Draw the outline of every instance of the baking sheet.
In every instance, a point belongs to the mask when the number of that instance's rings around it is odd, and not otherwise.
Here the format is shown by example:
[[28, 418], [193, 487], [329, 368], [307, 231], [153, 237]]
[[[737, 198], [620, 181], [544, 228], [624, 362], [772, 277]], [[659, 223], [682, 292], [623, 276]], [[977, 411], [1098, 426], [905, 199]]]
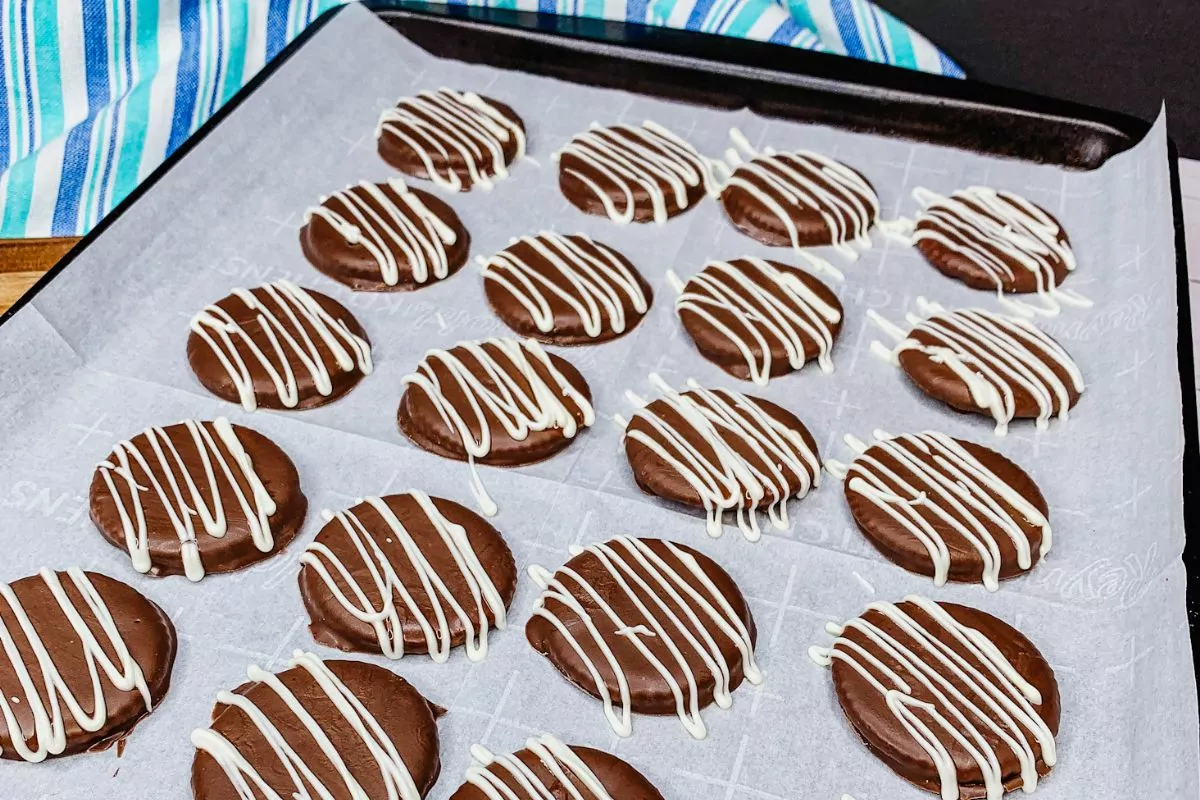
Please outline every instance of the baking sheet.
[[[586, 232], [627, 254], [655, 287], [655, 305], [635, 333], [610, 344], [559, 351], [579, 367], [592, 386], [600, 419], [566, 451], [543, 464], [514, 470], [481, 469], [523, 576], [506, 631], [493, 636], [487, 660], [472, 665], [459, 650], [442, 666], [416, 656], [388, 664], [450, 713], [439, 723], [444, 770], [431, 798], [447, 798], [461, 782], [472, 742], [508, 752], [539, 731], [614, 751], [649, 776], [667, 797], [904, 800], [931, 796], [902, 782], [860, 745], [837, 707], [827, 673], [806, 657], [826, 621], [858, 614], [867, 602], [918, 593], [977, 606], [1017, 624], [1057, 669], [1063, 705], [1058, 767], [1037, 788], [1042, 798], [1198, 797], [1197, 699], [1184, 605], [1181, 400], [1176, 359], [1175, 265], [1164, 122], [1139, 145], [1091, 174], [1005, 161], [942, 148], [672, 103], [431, 58], [360, 7], [346, 8], [112, 226], [50, 286], [0, 330], [0, 538], [5, 551], [0, 580], [75, 564], [122, 578], [170, 611], [182, 637], [171, 693], [131, 738], [122, 758], [113, 751], [34, 765], [0, 762], [0, 798], [189, 798], [190, 730], [207, 722], [216, 692], [243, 682], [248, 663], [279, 669], [296, 647], [339, 657], [311, 641], [295, 582], [298, 554], [320, 527], [319, 508], [344, 508], [360, 495], [417, 488], [471, 505], [466, 468], [412, 448], [394, 426], [402, 379], [428, 348], [508, 332], [487, 309], [477, 268], [411, 295], [355, 295], [307, 266], [296, 241], [303, 210], [332, 189], [392, 174], [373, 150], [377, 113], [403, 95], [444, 85], [483, 92], [513, 105], [528, 124], [530, 153], [494, 191], [448, 197], [473, 235], [473, 255], [489, 255], [517, 235], [544, 229]], [[1067, 284], [1096, 302], [1041, 324], [1073, 353], [1090, 385], [1070, 419], [1038, 435], [1027, 423], [996, 439], [989, 418], [956, 416], [910, 389], [897, 371], [868, 352], [877, 332], [866, 320], [867, 308], [899, 322], [921, 294], [947, 305], [995, 307], [994, 298], [942, 278], [910, 249], [884, 239], [852, 265], [824, 252], [847, 276], [836, 288], [848, 315], [829, 377], [810, 366], [763, 389], [735, 381], [698, 356], [674, 316], [667, 269], [687, 278], [707, 259], [757, 255], [790, 261], [788, 251], [761, 247], [732, 229], [712, 200], [663, 226], [617, 227], [566, 205], [549, 154], [592, 121], [638, 123], [647, 118], [668, 126], [711, 156], [720, 155], [735, 124], [756, 144], [817, 150], [856, 166], [877, 186], [886, 216], [915, 211], [910, 192], [918, 184], [943, 192], [978, 183], [1021, 193], [1057, 213], [1072, 237], [1081, 266]], [[651, 397], [650, 371], [679, 386], [688, 378], [766, 396], [797, 412], [817, 437], [824, 457], [848, 458], [841, 435], [937, 429], [991, 446], [1023, 465], [1039, 483], [1051, 506], [1055, 548], [1035, 571], [992, 594], [975, 585], [937, 588], [878, 556], [855, 529], [834, 479], [791, 507], [792, 529], [751, 544], [731, 525], [721, 540], [708, 539], [700, 517], [645, 497], [633, 484], [611, 416], [632, 413], [625, 389]], [[615, 739], [597, 702], [573, 688], [525, 644], [522, 629], [538, 591], [523, 569], [562, 564], [568, 547], [621, 533], [666, 537], [700, 548], [728, 568], [751, 600], [765, 683], [736, 690], [732, 710], [708, 709], [709, 738], [692, 741], [675, 718], [636, 717], [632, 739]], [[92, 471], [115, 442], [147, 427], [220, 414], [266, 433], [295, 459], [313, 512], [292, 549], [250, 570], [201, 582], [142, 577], [90, 527], [86, 495]], [[203, 392], [183, 358], [189, 316], [232, 289], [286, 277], [335, 297], [358, 315], [374, 345], [376, 371], [348, 396], [327, 407], [298, 413], [244, 412]]]

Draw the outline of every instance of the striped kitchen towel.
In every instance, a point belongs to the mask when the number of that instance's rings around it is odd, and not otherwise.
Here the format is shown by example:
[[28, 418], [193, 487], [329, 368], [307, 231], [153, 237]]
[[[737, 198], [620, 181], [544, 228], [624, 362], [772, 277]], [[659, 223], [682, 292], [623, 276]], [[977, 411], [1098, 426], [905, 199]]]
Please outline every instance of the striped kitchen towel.
[[[311, 21], [343, 0], [3, 0], [0, 13], [0, 237], [81, 235], [90, 229]], [[933, 45], [867, 0], [469, 0], [467, 4], [491, 4], [582, 17], [625, 20], [773, 42], [959, 77], [963, 72]]]

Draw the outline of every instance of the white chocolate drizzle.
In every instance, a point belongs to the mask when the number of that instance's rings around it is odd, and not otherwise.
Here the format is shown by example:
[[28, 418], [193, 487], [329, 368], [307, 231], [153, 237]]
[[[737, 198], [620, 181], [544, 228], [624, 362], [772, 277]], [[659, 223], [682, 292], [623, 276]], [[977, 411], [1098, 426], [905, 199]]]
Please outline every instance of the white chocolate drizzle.
[[608, 189], [576, 170], [564, 169], [589, 188], [602, 204], [609, 219], [619, 224], [627, 224], [633, 221], [636, 209], [635, 189], [645, 192], [651, 204], [654, 223], [663, 224], [668, 218], [666, 185], [677, 209], [684, 210], [689, 206], [688, 190], [700, 186], [708, 196], [718, 195], [720, 188], [712, 172], [712, 163], [698, 153], [692, 145], [657, 123], [645, 120], [639, 128], [623, 124], [604, 128], [593, 122], [588, 131], [577, 135], [551, 157], [557, 162], [564, 156], [572, 156], [596, 171], [608, 182], [624, 194], [624, 208], [618, 208], [609, 195]]
[[[790, 368], [797, 371], [806, 364], [805, 339], [811, 340], [818, 348], [817, 363], [823, 373], [832, 373], [833, 326], [842, 320], [841, 310], [823, 299], [791, 271], [782, 270], [761, 258], [747, 257], [730, 262], [711, 261], [684, 285], [676, 301], [677, 314], [688, 312], [698, 316], [737, 347], [745, 360], [751, 382], [764, 387], [770, 381], [772, 364], [771, 345], [776, 341], [784, 347]], [[721, 321], [723, 315], [732, 316], [739, 324], [735, 329]]]
[[[230, 691], [221, 691], [217, 697], [218, 704], [237, 709], [253, 724], [293, 781], [295, 791], [281, 795], [263, 779], [253, 762], [221, 733], [211, 728], [193, 730], [190, 738], [193, 745], [213, 758], [232, 783], [240, 798], [247, 800], [261, 796], [269, 800], [304, 800], [342, 796], [357, 800], [374, 800], [358, 781], [330, 736], [333, 728], [342, 736], [356, 735], [373, 760], [386, 791], [386, 800], [421, 800], [421, 794], [391, 739], [360, 699], [315, 654], [296, 651], [286, 667], [304, 670], [338, 712], [340, 718], [322, 725], [278, 676], [253, 665], [246, 671], [250, 680], [268, 688], [286, 705], [291, 715], [285, 719], [273, 720], [247, 696]], [[290, 734], [305, 730], [340, 781], [331, 787], [320, 780], [310, 765], [285, 737], [284, 730]], [[365, 762], [353, 766], [366, 767]]]
[[[326, 520], [336, 520], [369, 574], [373, 592], [380, 600], [375, 605], [364, 586], [354, 579], [354, 565], [347, 565], [327, 544], [317, 539], [300, 556], [301, 563], [311, 566], [322, 579], [329, 593], [353, 618], [373, 626], [384, 657], [397, 659], [405, 655], [403, 623], [396, 601], [398, 595], [408, 616], [419, 624], [426, 640], [428, 654], [434, 662], [443, 663], [450, 657], [451, 637], [448, 616], [451, 612], [466, 629], [465, 651], [472, 662], [482, 660], [487, 654], [490, 619], [495, 618], [497, 630], [506, 628], [506, 604], [472, 548], [465, 529], [445, 517], [426, 493], [414, 490], [405, 494], [418, 505], [428, 525], [448, 551], [471, 594], [471, 609], [464, 608], [429, 560], [429, 555], [388, 504], [387, 498], [367, 497], [362, 502], [370, 505], [387, 524], [387, 532], [370, 530], [352, 510], [325, 512]], [[406, 586], [378, 539], [385, 537], [398, 543], [416, 575], [418, 585]], [[423, 611], [416, 596], [423, 594], [434, 615], [432, 619]], [[348, 586], [352, 599], [342, 587]]]
[[[523, 441], [530, 433], [558, 429], [565, 438], [573, 438], [580, 428], [574, 413], [582, 414], [582, 427], [590, 427], [595, 421], [595, 411], [586, 397], [573, 386], [536, 340], [492, 339], [459, 343], [451, 350], [435, 349], [428, 351], [416, 371], [402, 378], [402, 384], [426, 394], [445, 423], [459, 438], [466, 452], [472, 478], [472, 491], [485, 516], [494, 516], [499, 509], [486, 491], [476, 469], [475, 459], [486, 457], [492, 450], [491, 413], [512, 440]], [[444, 388], [466, 397], [468, 408], [459, 408], [448, 398]], [[443, 387], [434, 369], [435, 362], [448, 372], [453, 386]], [[547, 372], [548, 380], [539, 374], [535, 365]], [[480, 431], [477, 438], [472, 429]]]
[[[908, 334], [871, 309], [867, 315], [897, 343], [892, 349], [877, 341], [872, 343], [872, 350], [896, 365], [900, 353], [911, 350], [926, 354], [936, 363], [946, 365], [967, 387], [976, 406], [989, 412], [996, 422], [996, 435], [1004, 435], [1015, 413], [1014, 389], [1020, 388], [1032, 397], [1038, 408], [1036, 427], [1044, 430], [1053, 415], [1066, 422], [1071, 401], [1070, 388], [1081, 394], [1086, 387], [1078, 366], [1064, 348], [1026, 319], [1006, 316], [980, 309], [962, 309], [949, 312], [937, 304], [918, 297], [918, 307], [928, 318], [909, 314], [906, 318], [913, 327]], [[934, 338], [936, 344], [923, 344], [911, 337], [918, 330]], [[1052, 364], [1069, 376], [1066, 381], [1054, 372]]]
[[[236, 321], [230, 313], [216, 304], [209, 305], [193, 317], [190, 327], [212, 350], [236, 387], [242, 407], [248, 412], [257, 409], [253, 370], [255, 366], [265, 372], [284, 408], [295, 408], [300, 400], [295, 370], [301, 368], [308, 372], [321, 396], [329, 396], [333, 392], [330, 370], [333, 366], [342, 372], [357, 370], [367, 376], [373, 369], [370, 345], [364, 338], [352, 333], [344, 320], [336, 318], [326, 311], [308, 291], [287, 280], [281, 280], [252, 289], [238, 288], [231, 293], [255, 314], [249, 327]], [[327, 364], [318, 344], [324, 345], [335, 363]], [[260, 332], [267, 340], [267, 348], [255, 341], [255, 334]], [[238, 345], [250, 352], [249, 364]]]
[[[535, 236], [525, 236], [511, 240], [511, 245], [522, 244], [534, 251], [545, 264], [533, 264], [518, 255], [512, 247], [481, 261], [484, 279], [494, 281], [505, 289], [529, 314], [540, 332], [550, 334], [555, 327], [551, 297], [559, 299], [576, 312], [588, 337], [597, 338], [608, 328], [615, 334], [623, 333], [627, 328], [626, 302], [639, 316], [648, 311], [649, 303], [638, 276], [612, 250], [582, 234], [566, 235], [544, 231]], [[552, 270], [543, 271], [547, 264]]]
[[[779, 153], [773, 148], [756, 149], [737, 128], [729, 132], [735, 147], [728, 149], [725, 157], [736, 167], [724, 186], [741, 189], [777, 218], [786, 231], [793, 250], [804, 252], [792, 211], [796, 209], [812, 209], [818, 213], [829, 231], [832, 245], [838, 254], [852, 260], [858, 258], [854, 245], [868, 249], [871, 245], [869, 231], [873, 224], [887, 235], [900, 235], [900, 223], [879, 221], [880, 205], [874, 189], [856, 171], [837, 161], [808, 150]], [[750, 160], [742, 159], [743, 152]]]
[[[999, 756], [988, 738], [996, 738], [1019, 759], [1022, 790], [1032, 792], [1038, 784], [1037, 757], [1050, 767], [1056, 763], [1055, 739], [1049, 727], [1034, 708], [1043, 702], [1040, 693], [1005, 657], [995, 643], [978, 630], [960, 623], [938, 604], [920, 596], [908, 596], [904, 601], [922, 610], [935, 626], [932, 631], [901, 605], [877, 601], [866, 608], [880, 614], [903, 633], [896, 636], [861, 616], [840, 625], [829, 623], [826, 630], [836, 638], [830, 647], [811, 646], [810, 657], [821, 666], [830, 666], [836, 658], [851, 667], [881, 695], [892, 714], [937, 767], [943, 800], [958, 800], [960, 791], [957, 771], [949, 747], [953, 743], [970, 755], [982, 772], [987, 800], [1000, 800], [1005, 791]], [[867, 641], [864, 645], [844, 635], [852, 629]], [[914, 687], [933, 698], [932, 703], [917, 698]], [[949, 636], [957, 648], [942, 641]]]
[[[494, 187], [494, 181], [508, 176], [503, 147], [511, 141], [515, 143], [514, 161], [524, 156], [527, 139], [523, 128], [482, 97], [472, 92], [461, 93], [444, 87], [434, 91], [423, 91], [412, 97], [400, 100], [396, 106], [382, 112], [375, 136], [391, 135], [410, 148], [420, 160], [429, 179], [443, 189], [455, 192], [477, 186], [487, 191]], [[455, 155], [462, 159], [468, 180], [464, 185], [463, 177], [449, 164]]]
[[[277, 508], [230, 422], [221, 416], [210, 423], [190, 420], [168, 427], [149, 427], [138, 435], [146, 440], [140, 447], [136, 438], [119, 442], [108, 459], [97, 467], [117, 510], [133, 566], [141, 574], [152, 569], [144, 495], [155, 495], [180, 542], [180, 556], [187, 579], [197, 582], [205, 576], [193, 517], [199, 519], [207, 536], [223, 538], [228, 531], [228, 518], [221, 494], [227, 488], [235, 496], [254, 546], [263, 553], [270, 552], [274, 544], [269, 518]], [[186, 467], [187, 452], [183, 452], [170, 433], [180, 431], [199, 461], [203, 473], [195, 476]], [[134, 473], [135, 464], [143, 473], [148, 485], [142, 486]], [[118, 480], [125, 492], [118, 491]]]
[[[624, 636], [654, 668], [674, 695], [678, 717], [690, 736], [703, 740], [708, 731], [700, 715], [698, 676], [680, 648], [683, 643], [696, 654], [714, 681], [714, 703], [723, 710], [732, 706], [731, 672], [717, 637], [729, 639], [739, 651], [744, 678], [754, 686], [764, 679], [756, 663], [750, 633], [729, 602], [693, 556], [671, 542], [662, 542], [679, 568], [652, 550], [644, 540], [620, 535], [604, 543], [571, 548], [572, 557], [590, 552], [604, 568], [608, 579], [599, 588], [566, 564], [553, 573], [535, 565], [529, 569], [530, 576], [544, 590], [532, 613], [549, 621], [571, 646], [587, 668], [602, 701], [606, 718], [620, 737], [632, 735], [629, 683], [622, 665], [606, 638], [607, 631], [633, 630], [632, 621], [623, 619], [605, 598], [604, 592], [621, 592], [653, 632], [652, 640], [663, 645], [670, 655], [669, 664], [659, 659], [637, 634]], [[619, 697], [614, 700], [598, 667], [580, 643], [580, 637], [588, 637], [619, 684]], [[572, 612], [566, 620], [545, 608], [551, 598]], [[685, 687], [675, 676], [673, 668], [683, 675]], [[668, 604], [669, 599], [683, 614], [677, 613]]]
[[[934, 584], [940, 587], [947, 582], [952, 557], [939, 527], [950, 528], [978, 553], [983, 565], [981, 581], [989, 591], [997, 591], [1003, 564], [997, 536], [1007, 536], [1015, 549], [1018, 566], [1027, 571], [1032, 565], [1032, 552], [1026, 525], [1041, 529], [1039, 556], [1050, 552], [1052, 534], [1049, 520], [1035, 505], [976, 458], [955, 439], [935, 431], [894, 436], [877, 430], [873, 446], [847, 434], [845, 441], [858, 455], [849, 466], [826, 460], [826, 470], [849, 481], [847, 488], [872, 504], [905, 529], [926, 548], [934, 568]], [[897, 466], [886, 466], [878, 456], [889, 456]]]
[[[772, 527], [779, 531], [788, 529], [787, 499], [803, 497], [820, 483], [821, 462], [799, 431], [789, 428], [764, 411], [751, 397], [724, 389], [707, 390], [693, 380], [687, 381], [688, 393], [676, 392], [654, 373], [649, 379], [661, 391], [661, 400], [680, 419], [669, 421], [651, 411], [648, 404], [627, 391], [628, 399], [642, 406], [626, 428], [626, 438], [639, 442], [661, 458], [698, 493], [707, 515], [706, 530], [713, 538], [721, 536], [724, 512], [735, 511], [738, 527], [749, 542], [758, 541], [762, 535], [754, 512], [763, 500], [769, 501], [767, 512]], [[708, 458], [687, 441], [689, 433], [701, 439], [714, 454]], [[762, 457], [751, 462], [738, 452], [737, 444]], [[644, 420], [649, 431], [632, 429], [632, 420]], [[795, 479], [799, 489], [789, 493], [789, 482]]]
[[[568, 800], [615, 800], [595, 774], [572, 748], [549, 733], [527, 739], [525, 748], [536, 757], [551, 779], [550, 785], [516, 754], [495, 754], [479, 744], [472, 745], [470, 753], [477, 764], [473, 764], [466, 770], [466, 782], [481, 791], [488, 800], [549, 800], [565, 789]], [[520, 787], [519, 791], [511, 788], [505, 777]]]
[[393, 177], [383, 185], [364, 181], [322, 199], [321, 204], [307, 209], [303, 217], [306, 224], [314, 217], [322, 218], [349, 244], [361, 244], [379, 265], [381, 281], [389, 287], [400, 283], [400, 267], [406, 265], [410, 268], [413, 284], [421, 284], [446, 278], [449, 273], [447, 248], [457, 243], [457, 233], [447, 222], [432, 211], [417, 194], [409, 190], [403, 180]]
[[[43, 567], [38, 574], [52, 594], [69, 625], [69, 630], [58, 624], [47, 631], [79, 646], [91, 680], [91, 711], [87, 710], [60, 672], [42, 636], [9, 583], [0, 583], [0, 593], [20, 631], [19, 636], [0, 618], [0, 639], [6, 660], [22, 690], [25, 708], [31, 713], [36, 746], [31, 749], [12, 705], [21, 705], [21, 698], [0, 693], [0, 707], [13, 748], [24, 762], [42, 762], [49, 756], [63, 753], [67, 745], [66, 723], [63, 712], [64, 704], [76, 726], [88, 733], [100, 732], [109, 721], [104, 691], [104, 679], [120, 692], [139, 692], [147, 712], [152, 709], [151, 693], [141, 668], [134, 659], [108, 607], [86, 573], [77, 567], [71, 567], [65, 571], [86, 605], [86, 610], [79, 608], [68, 594], [58, 573]], [[97, 624], [105, 641], [98, 639], [84, 615], [87, 611]], [[27, 664], [22, 655], [19, 642], [32, 652], [35, 664]]]
[[[982, 270], [995, 285], [999, 303], [1008, 310], [1026, 316], [1059, 314], [1063, 304], [1090, 308], [1092, 301], [1057, 285], [1054, 267], [1061, 263], [1069, 272], [1076, 268], [1076, 258], [1058, 223], [1040, 208], [1017, 195], [980, 186], [973, 186], [946, 197], [923, 187], [913, 189], [913, 197], [924, 206], [912, 235], [912, 242], [932, 241], [965, 258]], [[1031, 304], [1005, 291], [1004, 284], [1016, 278], [1011, 262], [1034, 275], [1039, 305]]]

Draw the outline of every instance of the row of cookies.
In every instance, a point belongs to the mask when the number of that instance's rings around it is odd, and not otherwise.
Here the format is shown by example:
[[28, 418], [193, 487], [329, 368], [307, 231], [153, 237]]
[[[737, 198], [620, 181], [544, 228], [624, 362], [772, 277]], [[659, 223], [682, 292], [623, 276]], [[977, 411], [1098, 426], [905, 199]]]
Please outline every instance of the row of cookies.
[[[916, 246], [934, 268], [975, 288], [993, 290], [1008, 309], [1023, 314], [1058, 314], [1062, 304], [1089, 305], [1086, 299], [1060, 286], [1077, 265], [1067, 234], [1050, 212], [1016, 194], [975, 186], [944, 196], [920, 187], [912, 194], [922, 209], [915, 220], [883, 221], [875, 188], [858, 170], [812, 151], [757, 150], [739, 130], [731, 130], [732, 146], [722, 159], [711, 159], [662, 125], [648, 121], [640, 125], [593, 126], [556, 152], [560, 189], [570, 203], [586, 213], [607, 217], [617, 223], [664, 221], [690, 209], [705, 196], [717, 196], [730, 221], [749, 236], [768, 245], [791, 247], [817, 268], [840, 276], [839, 271], [804, 249], [827, 244], [853, 259], [856, 246], [868, 246], [872, 227]], [[318, 269], [357, 290], [402, 290], [416, 288], [447, 277], [465, 263], [469, 236], [454, 211], [440, 199], [393, 179], [385, 184], [362, 183], [331, 195], [307, 212], [301, 239], [305, 253]], [[493, 99], [443, 88], [406, 98], [382, 114], [376, 133], [380, 155], [399, 171], [450, 191], [490, 188], [527, 149], [525, 125], [512, 108]], [[1010, 296], [1036, 293], [1034, 304]]]
[[[967, 797], [995, 796], [1018, 785], [1031, 791], [1056, 762], [1054, 739], [1059, 719], [1058, 693], [1052, 670], [1031, 643], [1010, 626], [976, 609], [911, 596], [900, 603], [874, 603], [858, 618], [828, 628], [835, 641], [809, 651], [816, 663], [832, 666], [835, 690], [849, 721], [894, 770], [917, 785]], [[730, 575], [698, 551], [666, 541], [620, 537], [580, 549], [558, 570], [530, 569], [544, 590], [525, 629], [530, 643], [576, 686], [603, 701], [606, 718], [620, 736], [632, 733], [631, 713], [677, 714], [688, 733], [702, 739], [707, 731], [699, 710], [713, 704], [727, 709], [739, 684], [764, 679], [755, 661], [756, 628], [743, 596]], [[440, 769], [435, 719], [444, 712], [396, 674], [365, 662], [329, 661], [298, 651], [279, 675], [251, 666], [247, 685], [219, 694], [211, 725], [194, 731], [193, 792], [206, 800], [265, 792], [282, 797], [311, 785], [326, 793], [418, 799], [435, 783]], [[33, 761], [105, 746], [123, 738], [165, 696], [175, 651], [175, 631], [167, 615], [127, 586], [104, 576], [73, 570], [43, 573], [2, 587], [8, 610], [19, 622], [27, 653], [7, 637], [9, 664], [25, 680], [3, 688], [8, 732], [0, 731], [3, 755]], [[340, 570], [342, 600], [355, 590], [352, 625], [375, 627], [375, 650], [387, 652], [389, 621], [437, 658], [432, 626], [389, 615], [390, 589], [399, 590], [416, 618], [434, 608], [447, 636], [444, 612], [452, 606], [463, 624], [472, 598], [479, 632], [504, 619], [470, 578], [487, 581], [486, 573], [461, 559], [478, 541], [482, 558], [490, 542], [463, 528], [456, 543], [441, 512], [454, 506], [413, 494], [360, 503], [354, 525], [337, 518], [348, 538], [360, 531], [358, 558], [390, 571], [377, 608], [350, 572]], [[515, 779], [514, 797], [540, 797], [528, 781], [544, 780], [521, 770], [513, 760], [478, 750], [465, 784], [482, 790]], [[629, 766], [615, 761], [596, 773], [571, 770], [598, 798], [624, 787], [659, 795]], [[545, 735], [527, 746], [545, 767], [586, 754]], [[912, 726], [931, 722], [951, 735], [923, 757], [907, 750]], [[921, 702], [893, 707], [893, 691], [871, 674], [889, 664], [911, 675], [905, 694]], [[384, 555], [385, 531], [408, 540]], [[472, 652], [469, 625], [453, 634]], [[39, 673], [51, 697], [41, 695], [29, 672]], [[65, 700], [71, 719], [48, 712]], [[403, 512], [409, 528], [386, 517]], [[90, 682], [93, 712], [83, 711]], [[492, 551], [488, 566], [504, 561]]]
[[[661, 398], [649, 403], [633, 394], [638, 409], [626, 427], [626, 447], [635, 482], [654, 495], [705, 509], [710, 533], [719, 536], [724, 515], [732, 512], [749, 539], [759, 538], [754, 509], [767, 509], [775, 528], [786, 529], [786, 502], [820, 483], [821, 464], [812, 435], [795, 415], [769, 402], [734, 392], [710, 391], [697, 384], [683, 394], [659, 383]], [[486, 515], [497, 512], [474, 465], [515, 466], [543, 460], [565, 448], [597, 418], [585, 377], [564, 357], [548, 352], [533, 340], [493, 339], [429, 351], [414, 371], [405, 376], [397, 414], [399, 428], [413, 443], [437, 455], [470, 463], [473, 490]], [[304, 408], [327, 402], [352, 388], [371, 368], [369, 341], [359, 322], [334, 300], [283, 281], [249, 291], [239, 290], [197, 317], [188, 346], [189, 360], [202, 383], [222, 397], [247, 407]], [[908, 520], [893, 537], [924, 544], [927, 558], [897, 560], [928, 575], [973, 575], [995, 589], [995, 576], [1019, 574], [1037, 561], [1024, 553], [1049, 548], [1048, 525], [1030, 502], [1042, 502], [1039, 494], [1018, 504], [1010, 486], [1030, 484], [1020, 470], [989, 449], [966, 444], [1003, 468], [988, 469], [960, 454], [955, 469], [936, 470], [953, 489], [935, 493], [937, 482], [891, 457], [871, 471], [875, 490], [865, 493], [862, 477], [846, 484], [852, 511], [865, 496], [893, 518]], [[928, 319], [914, 318], [908, 333], [881, 320], [900, 340], [887, 352], [919, 386], [956, 408], [989, 412], [1002, 432], [1014, 417], [1033, 417], [1042, 426], [1053, 416], [1065, 417], [1084, 387], [1078, 368], [1062, 348], [1027, 321], [984, 312], [932, 310]], [[934, 535], [948, 516], [960, 519], [948, 535], [969, 553], [949, 571], [945, 533]], [[125, 469], [134, 455], [144, 464], [152, 441], [138, 447], [124, 444], [115, 450], [109, 469]], [[818, 338], [804, 329], [804, 317], [779, 318], [787, 336], [815, 349]], [[941, 500], [924, 515], [913, 509], [914, 485], [925, 485]], [[113, 541], [141, 540], [128, 511], [121, 526], [106, 526]], [[881, 543], [871, 514], [854, 513], [871, 540]], [[1003, 522], [997, 530], [990, 497], [1005, 494]], [[878, 456], [857, 445], [859, 468]], [[150, 564], [131, 546], [138, 569], [146, 571]], [[999, 559], [996, 539], [1014, 544]], [[970, 491], [956, 472], [971, 470]], [[112, 478], [102, 470], [110, 495], [116, 496]], [[926, 458], [931, 464], [945, 461], [944, 453]], [[882, 546], [894, 559], [899, 550]]]
[[[200, 800], [261, 796], [290, 796], [316, 790], [321, 797], [387, 797], [410, 800], [423, 798], [440, 775], [440, 759], [436, 720], [445, 713], [394, 672], [366, 662], [322, 659], [298, 650], [278, 675], [251, 665], [246, 685], [218, 694], [210, 726], [193, 730], [192, 792]], [[109, 747], [129, 736], [134, 726], [165, 699], [176, 652], [176, 632], [168, 615], [123, 582], [73, 567], [59, 574], [50, 570], [1, 586], [0, 620], [6, 655], [0, 674], [5, 725], [0, 730], [0, 756], [32, 762]], [[512, 796], [549, 797], [550, 786], [568, 785], [587, 791], [598, 800], [628, 797], [663, 800], [646, 778], [620, 759], [586, 747], [568, 746], [549, 733], [529, 740], [520, 752], [496, 755], [477, 745], [463, 785], [451, 796], [459, 800]]]

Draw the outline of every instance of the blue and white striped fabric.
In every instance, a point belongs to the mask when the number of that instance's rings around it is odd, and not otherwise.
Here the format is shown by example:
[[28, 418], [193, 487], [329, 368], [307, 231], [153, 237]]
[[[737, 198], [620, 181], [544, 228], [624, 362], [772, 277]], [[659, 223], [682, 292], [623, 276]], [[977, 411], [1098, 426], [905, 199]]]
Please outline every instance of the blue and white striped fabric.
[[[344, 0], [3, 0], [0, 11], [0, 237], [79, 235], [89, 230], [269, 60], [325, 10]], [[925, 39], [866, 0], [698, 0], [466, 0], [470, 2], [585, 17], [624, 20], [716, 33], [824, 51], [946, 75], [962, 76], [961, 69]]]

